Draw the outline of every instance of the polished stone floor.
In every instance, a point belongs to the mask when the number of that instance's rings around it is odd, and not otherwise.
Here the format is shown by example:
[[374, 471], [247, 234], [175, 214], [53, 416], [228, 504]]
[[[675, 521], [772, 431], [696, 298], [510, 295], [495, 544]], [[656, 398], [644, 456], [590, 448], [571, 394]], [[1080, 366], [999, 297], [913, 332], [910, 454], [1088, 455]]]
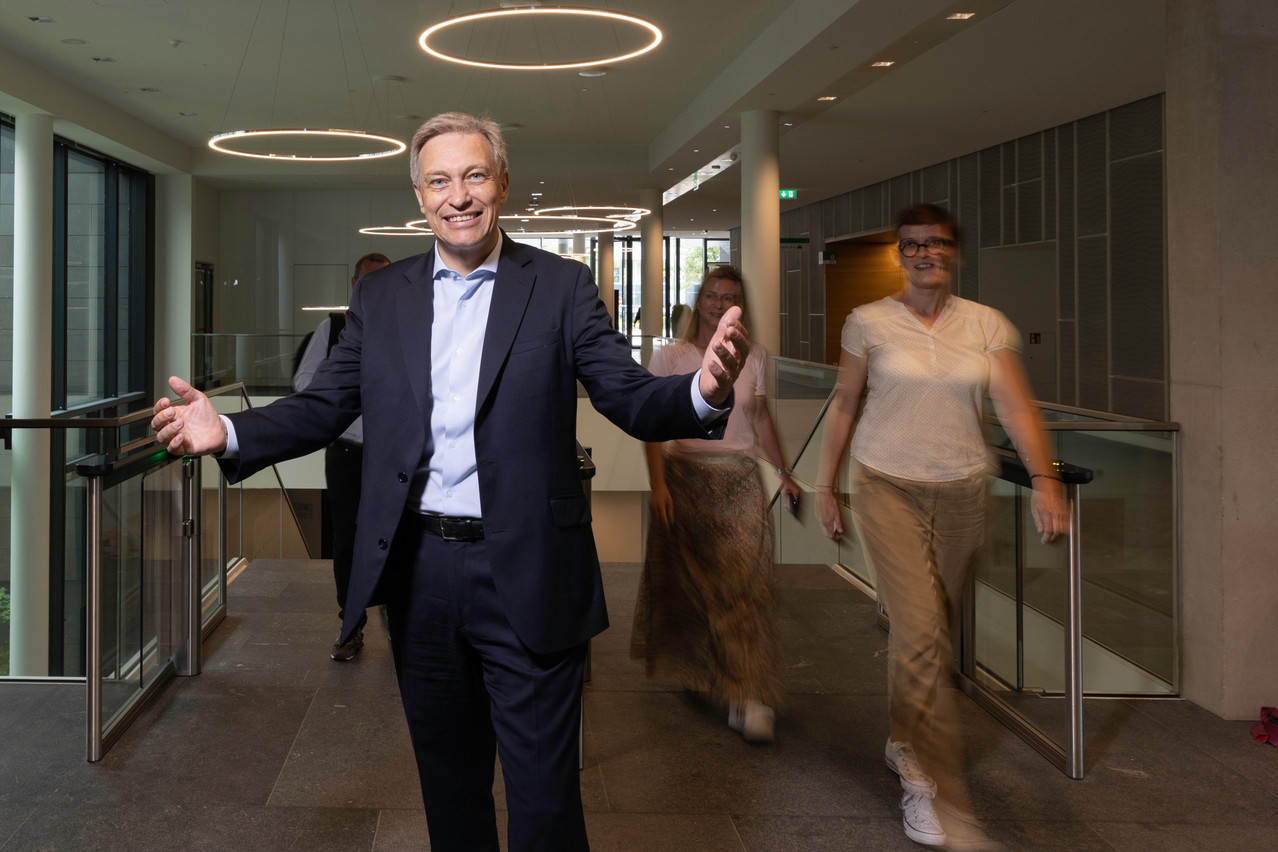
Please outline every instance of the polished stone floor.
[[[229, 615], [206, 644], [204, 674], [174, 681], [98, 765], [85, 763], [83, 686], [0, 684], [0, 850], [155, 851], [428, 850], [416, 781], [384, 636], [370, 628], [365, 652], [349, 664], [332, 663], [326, 653], [336, 630], [328, 562], [259, 559], [231, 585]], [[698, 704], [672, 685], [647, 682], [627, 652], [638, 565], [605, 565], [613, 627], [594, 642], [593, 677], [587, 689], [583, 792], [592, 847], [599, 852], [793, 852], [919, 849], [901, 833], [897, 782], [884, 767], [886, 639], [869, 601], [822, 566], [782, 568], [780, 603], [788, 696], [772, 746], [751, 746], [726, 727], [723, 710]], [[1252, 741], [1249, 722], [1226, 722], [1184, 701], [1088, 701], [1086, 779], [1069, 780], [970, 701], [962, 704], [973, 796], [990, 833], [1014, 850], [1254, 850], [1278, 848], [1278, 749]]]

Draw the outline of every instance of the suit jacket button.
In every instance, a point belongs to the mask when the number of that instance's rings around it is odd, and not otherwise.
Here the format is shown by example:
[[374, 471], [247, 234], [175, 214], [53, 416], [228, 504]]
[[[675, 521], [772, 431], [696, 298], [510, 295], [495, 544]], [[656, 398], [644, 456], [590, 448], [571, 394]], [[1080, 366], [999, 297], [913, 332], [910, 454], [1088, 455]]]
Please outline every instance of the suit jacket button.
[[404, 483], [408, 481], [408, 477], [406, 473], [401, 472], [397, 474], [397, 478], [400, 483]]
[[387, 540], [383, 539], [379, 539], [378, 544], [379, 549], [384, 550], [388, 549], [388, 544]]

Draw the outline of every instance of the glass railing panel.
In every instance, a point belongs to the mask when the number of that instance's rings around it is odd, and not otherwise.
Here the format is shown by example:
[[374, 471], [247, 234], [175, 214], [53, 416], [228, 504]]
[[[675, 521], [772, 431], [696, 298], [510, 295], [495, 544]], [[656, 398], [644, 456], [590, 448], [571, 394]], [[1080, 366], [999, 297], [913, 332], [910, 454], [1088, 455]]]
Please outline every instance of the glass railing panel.
[[100, 669], [96, 674], [101, 680], [101, 722], [106, 730], [156, 678], [157, 672], [169, 665], [173, 658], [172, 615], [180, 589], [182, 492], [179, 463], [170, 463], [140, 478], [131, 478], [104, 490], [102, 502], [101, 537]]
[[51, 641], [59, 639], [62, 647], [51, 649], [51, 656], [61, 661], [61, 675], [83, 677], [87, 669], [85, 642], [87, 591], [88, 538], [86, 534], [86, 512], [88, 505], [88, 481], [79, 476], [72, 474], [67, 476], [65, 490], [62, 547], [62, 582], [50, 588], [51, 594], [60, 589], [62, 597], [60, 608], [62, 630], [51, 632]]
[[[1084, 689], [1087, 694], [1138, 695], [1169, 695], [1178, 691], [1178, 643], [1175, 479], [1176, 461], [1176, 431], [1142, 421], [1103, 420], [1074, 413], [1046, 411], [1047, 421], [1054, 456], [1094, 472], [1094, 480], [1081, 488], [1081, 539], [1082, 621], [1085, 646]], [[1027, 565], [1025, 605], [1059, 619], [1062, 582], [1053, 572]], [[991, 441], [1007, 445], [1006, 433], [994, 426]], [[1096, 430], [1083, 429], [1089, 422], [1098, 425]]]
[[192, 383], [205, 389], [243, 382], [251, 394], [287, 394], [291, 389], [294, 359], [306, 334], [272, 333], [254, 334], [192, 334]]
[[1054, 431], [1059, 456], [1097, 472], [1094, 481], [1082, 489], [1082, 610], [1084, 639], [1101, 653], [1129, 663], [1134, 670], [1121, 678], [1109, 666], [1084, 668], [1084, 685], [1087, 692], [1122, 694], [1167, 694], [1177, 687], [1177, 579], [1175, 545], [1175, 432], [1162, 431], [1070, 431]]

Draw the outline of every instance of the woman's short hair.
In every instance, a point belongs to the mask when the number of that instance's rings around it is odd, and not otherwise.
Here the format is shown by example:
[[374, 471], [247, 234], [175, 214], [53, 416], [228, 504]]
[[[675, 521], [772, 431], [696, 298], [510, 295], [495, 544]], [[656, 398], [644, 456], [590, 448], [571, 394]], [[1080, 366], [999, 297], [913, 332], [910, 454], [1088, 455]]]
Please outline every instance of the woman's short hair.
[[419, 155], [423, 146], [433, 138], [449, 133], [473, 133], [482, 135], [486, 140], [492, 152], [498, 175], [505, 174], [508, 170], [506, 147], [498, 124], [492, 120], [458, 112], [447, 112], [435, 116], [420, 126], [414, 135], [411, 144], [410, 173], [413, 185], [417, 186], [420, 177], [419, 164]]
[[731, 281], [737, 284], [740, 294], [740, 299], [738, 303], [742, 310], [742, 324], [749, 328], [746, 300], [746, 290], [743, 277], [735, 267], [725, 264], [708, 268], [699, 287], [697, 299], [691, 310], [684, 313], [680, 326], [674, 330], [678, 339], [693, 343], [698, 339], [700, 319], [699, 306], [701, 294], [706, 284], [715, 279]]
[[918, 203], [905, 208], [898, 213], [896, 219], [896, 230], [899, 234], [900, 228], [904, 226], [925, 225], [937, 225], [947, 227], [956, 242], [962, 243], [963, 231], [958, 219], [948, 211], [937, 205], [929, 203]]

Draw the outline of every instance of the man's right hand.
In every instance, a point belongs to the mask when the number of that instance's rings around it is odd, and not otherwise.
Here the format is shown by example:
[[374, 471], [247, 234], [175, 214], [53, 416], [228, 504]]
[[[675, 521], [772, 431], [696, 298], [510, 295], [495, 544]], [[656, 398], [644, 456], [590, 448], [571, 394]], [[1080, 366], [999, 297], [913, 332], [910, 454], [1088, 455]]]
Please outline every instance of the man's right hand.
[[175, 376], [170, 378], [169, 385], [175, 394], [186, 401], [186, 406], [176, 407], [169, 398], [161, 398], [154, 405], [151, 427], [156, 433], [157, 440], [173, 455], [203, 455], [223, 452], [227, 445], [227, 431], [220, 417], [206, 396], [184, 380]]

